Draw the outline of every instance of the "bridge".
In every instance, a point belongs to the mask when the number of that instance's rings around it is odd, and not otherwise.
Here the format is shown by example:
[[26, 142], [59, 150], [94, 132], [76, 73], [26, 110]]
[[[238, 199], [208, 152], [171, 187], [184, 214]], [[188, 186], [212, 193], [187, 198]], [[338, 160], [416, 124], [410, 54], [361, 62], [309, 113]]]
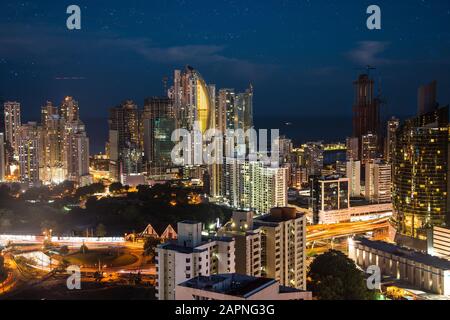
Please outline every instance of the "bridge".
[[307, 243], [313, 243], [317, 241], [324, 241], [336, 239], [341, 238], [346, 238], [354, 235], [367, 233], [368, 232], [387, 230], [389, 226], [389, 216], [384, 218], [367, 221], [352, 222], [326, 225], [315, 225], [307, 226], [307, 232], [306, 237]]

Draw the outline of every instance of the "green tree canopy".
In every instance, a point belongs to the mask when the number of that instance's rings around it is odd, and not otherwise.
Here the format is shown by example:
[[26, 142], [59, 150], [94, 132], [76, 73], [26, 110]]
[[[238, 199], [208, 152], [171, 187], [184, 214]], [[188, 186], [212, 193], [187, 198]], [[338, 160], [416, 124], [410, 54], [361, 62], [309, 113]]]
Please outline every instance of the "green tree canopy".
[[362, 272], [357, 269], [353, 261], [340, 251], [331, 250], [326, 253], [317, 257], [310, 266], [308, 274], [308, 289], [314, 294], [312, 295], [320, 300], [369, 300], [374, 299], [374, 292], [368, 291]]

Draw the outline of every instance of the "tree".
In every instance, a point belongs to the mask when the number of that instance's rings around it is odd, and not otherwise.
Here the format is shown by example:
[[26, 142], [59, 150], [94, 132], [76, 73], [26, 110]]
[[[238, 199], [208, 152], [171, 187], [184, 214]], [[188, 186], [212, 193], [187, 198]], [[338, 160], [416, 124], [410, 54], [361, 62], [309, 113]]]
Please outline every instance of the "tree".
[[363, 273], [357, 269], [353, 261], [341, 252], [333, 250], [331, 250], [326, 253], [317, 257], [310, 266], [308, 274], [308, 290], [312, 291], [313, 296], [321, 300], [369, 300], [375, 297], [374, 292], [369, 291], [364, 280]]
[[112, 193], [117, 193], [122, 191], [123, 187], [122, 183], [118, 182], [116, 182], [112, 183], [109, 187], [109, 191]]
[[144, 255], [150, 256], [155, 256], [155, 250], [157, 245], [161, 243], [159, 239], [152, 237], [148, 237], [145, 242], [144, 245]]
[[105, 237], [107, 233], [106, 232], [106, 227], [102, 224], [101, 223], [96, 227], [96, 231], [95, 232], [97, 237]]

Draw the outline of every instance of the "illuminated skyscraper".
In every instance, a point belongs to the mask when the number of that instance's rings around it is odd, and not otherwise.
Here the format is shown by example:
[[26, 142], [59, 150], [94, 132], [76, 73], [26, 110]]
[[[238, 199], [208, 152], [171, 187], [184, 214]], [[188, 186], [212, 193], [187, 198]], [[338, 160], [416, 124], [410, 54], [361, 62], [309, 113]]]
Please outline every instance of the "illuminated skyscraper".
[[174, 78], [174, 84], [170, 94], [174, 101], [175, 113], [176, 111], [178, 122], [178, 126], [192, 131], [195, 121], [199, 123], [199, 128], [203, 133], [210, 128], [213, 121], [215, 104], [215, 92], [211, 92], [210, 88], [197, 70], [189, 66], [187, 66], [183, 72], [175, 69]]
[[85, 125], [80, 121], [76, 122], [72, 122], [70, 128], [66, 125], [67, 156], [67, 179], [76, 183], [81, 186], [87, 185], [91, 183], [89, 171], [89, 139], [86, 134]]
[[61, 105], [60, 112], [61, 118], [66, 122], [72, 122], [80, 120], [79, 115], [79, 106], [77, 101], [72, 98], [74, 97], [67, 96], [64, 100]]
[[39, 145], [39, 132], [38, 128], [37, 123], [33, 122], [29, 122], [29, 123], [22, 125], [19, 130], [18, 143], [18, 149], [20, 173], [20, 180], [22, 183], [26, 183], [32, 186], [38, 185], [40, 181], [39, 176]]
[[395, 149], [395, 145], [396, 133], [397, 129], [399, 128], [400, 122], [399, 120], [393, 117], [388, 121], [387, 128], [387, 132], [385, 148], [385, 156], [386, 160], [388, 163], [392, 163]]
[[393, 161], [393, 193], [394, 221], [397, 226], [397, 231], [400, 235], [417, 239], [426, 240], [427, 230], [433, 226], [438, 226], [449, 221], [449, 122], [448, 107], [444, 107], [434, 111], [408, 120], [397, 130], [395, 150]]
[[[110, 176], [113, 180], [120, 181], [120, 174], [128, 174], [128, 168], [135, 167], [129, 163], [127, 164], [124, 163], [125, 159], [132, 161], [136, 160], [142, 163], [142, 160], [136, 159], [136, 157], [139, 153], [139, 114], [137, 106], [133, 101], [126, 101], [120, 106], [110, 109], [109, 124], [110, 165]], [[129, 156], [133, 154], [133, 158]]]
[[359, 144], [360, 139], [355, 137], [350, 137], [346, 139], [347, 153], [347, 160], [352, 160], [356, 161], [360, 159], [359, 154], [360, 147]]
[[309, 142], [304, 147], [304, 153], [305, 165], [307, 169], [308, 176], [320, 175], [323, 168], [324, 160], [324, 147], [322, 142]]
[[144, 154], [149, 174], [159, 174], [164, 173], [165, 169], [170, 167], [172, 163], [171, 158], [171, 154], [174, 144], [171, 140], [172, 133], [176, 128], [176, 120], [173, 105], [173, 99], [162, 97], [153, 97], [145, 100], [143, 117], [144, 139]]
[[378, 146], [378, 136], [374, 134], [370, 133], [362, 136], [361, 141], [361, 161], [363, 165], [364, 165], [370, 162], [379, 157]]
[[40, 142], [41, 146], [40, 151], [40, 178], [45, 183], [58, 183], [65, 180], [67, 173], [67, 168], [64, 157], [64, 124], [58, 111], [58, 107], [54, 107], [52, 103], [48, 101], [41, 109], [41, 127]]
[[18, 149], [19, 131], [21, 124], [21, 107], [20, 103], [16, 102], [5, 102], [4, 107], [5, 136], [5, 140], [12, 148], [14, 152], [14, 155], [17, 159], [18, 155]]
[[253, 210], [259, 213], [268, 213], [272, 207], [283, 207], [287, 205], [287, 168], [275, 167], [269, 166], [257, 161], [243, 161], [232, 158], [227, 158], [224, 165], [225, 175], [225, 194], [224, 196], [232, 208], [246, 210]]
[[391, 176], [391, 165], [380, 160], [376, 160], [366, 164], [365, 169], [365, 198], [372, 203], [389, 203], [392, 201], [391, 194], [392, 183]]

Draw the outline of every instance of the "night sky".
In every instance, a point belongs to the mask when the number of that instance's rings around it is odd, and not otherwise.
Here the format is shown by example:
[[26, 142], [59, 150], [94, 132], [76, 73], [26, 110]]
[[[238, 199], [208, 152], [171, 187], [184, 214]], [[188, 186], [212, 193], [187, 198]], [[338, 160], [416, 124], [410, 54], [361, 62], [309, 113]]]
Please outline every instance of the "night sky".
[[[255, 112], [260, 116], [268, 115], [286, 117], [350, 115], [353, 96], [352, 82], [365, 65], [370, 64], [379, 68], [372, 73], [381, 85], [388, 102], [387, 110], [389, 114], [404, 115], [413, 114], [416, 109], [417, 86], [435, 79], [438, 80], [438, 97], [442, 104], [450, 104], [450, 0], [379, 0], [363, 1], [359, 0], [231, 1], [165, 1], [147, 0], [138, 1], [90, 0], [18, 1], [2, 0], [0, 6], [0, 98], [22, 102], [25, 120], [37, 120], [40, 106], [47, 100], [59, 103], [66, 94], [79, 99], [82, 118], [106, 118], [108, 109], [126, 99], [133, 99], [142, 107], [144, 97], [163, 94], [162, 77], [171, 77], [174, 69], [189, 64], [198, 69], [208, 83], [244, 90], [251, 82], [255, 89]], [[78, 4], [82, 10], [82, 30], [70, 32], [66, 27], [66, 7], [72, 4]], [[366, 28], [366, 8], [373, 3], [382, 8], [382, 31], [371, 31]]]

